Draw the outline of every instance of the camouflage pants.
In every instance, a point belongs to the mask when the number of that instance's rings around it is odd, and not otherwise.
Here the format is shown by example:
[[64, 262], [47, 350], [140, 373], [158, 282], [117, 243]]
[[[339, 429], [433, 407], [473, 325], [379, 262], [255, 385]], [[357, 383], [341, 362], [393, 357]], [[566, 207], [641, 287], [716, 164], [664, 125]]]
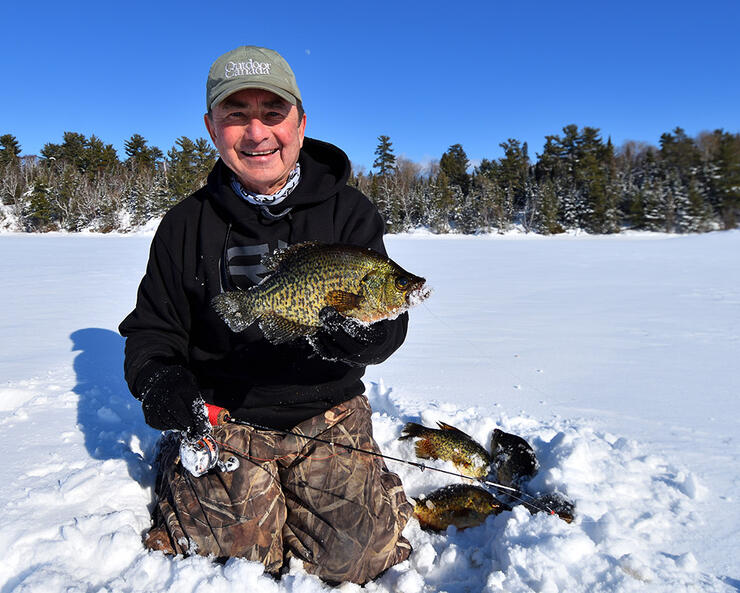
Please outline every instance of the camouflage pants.
[[[237, 471], [224, 473], [215, 469], [197, 479], [183, 469], [178, 459], [178, 440], [171, 438], [164, 441], [160, 453], [153, 527], [145, 541], [147, 547], [180, 554], [214, 555], [219, 558], [239, 557], [262, 562], [268, 572], [277, 574], [290, 556], [301, 559], [307, 571], [333, 582], [351, 581], [362, 584], [407, 558], [412, 548], [401, 532], [413, 512], [398, 476], [388, 470], [381, 458], [274, 431], [256, 430], [248, 426], [231, 424], [214, 428], [213, 435], [221, 450], [221, 460], [233, 454], [241, 461]], [[363, 449], [378, 451], [372, 432], [370, 407], [365, 396], [358, 396], [296, 426], [292, 431]]]

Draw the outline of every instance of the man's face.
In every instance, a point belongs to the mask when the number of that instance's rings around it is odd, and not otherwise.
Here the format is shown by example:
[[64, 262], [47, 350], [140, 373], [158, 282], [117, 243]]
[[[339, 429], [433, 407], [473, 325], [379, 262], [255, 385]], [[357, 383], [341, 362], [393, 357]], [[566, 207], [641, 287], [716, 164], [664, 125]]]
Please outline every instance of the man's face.
[[211, 117], [206, 114], [204, 120], [212, 140], [225, 164], [234, 172], [245, 189], [262, 194], [271, 194], [283, 187], [290, 173], [294, 169], [303, 143], [306, 121], [305, 113], [299, 122], [297, 108], [274, 93], [259, 89], [246, 89], [234, 93], [212, 108]]

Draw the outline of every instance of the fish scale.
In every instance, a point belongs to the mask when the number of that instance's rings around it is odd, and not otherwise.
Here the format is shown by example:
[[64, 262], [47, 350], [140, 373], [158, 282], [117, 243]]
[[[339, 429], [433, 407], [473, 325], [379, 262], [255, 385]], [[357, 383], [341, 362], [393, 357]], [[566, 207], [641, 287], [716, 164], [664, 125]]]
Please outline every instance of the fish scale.
[[445, 530], [448, 526], [453, 525], [460, 529], [477, 526], [485, 522], [486, 518], [492, 514], [497, 514], [505, 510], [510, 510], [510, 507], [497, 499], [489, 492], [478, 486], [466, 484], [453, 484], [439, 489], [425, 496], [414, 501], [414, 514], [417, 518], [422, 528], [440, 531]]
[[242, 331], [256, 321], [269, 341], [275, 344], [287, 342], [302, 336], [312, 336], [321, 325], [319, 314], [325, 306], [332, 306], [345, 316], [367, 323], [396, 316], [429, 295], [424, 286], [425, 280], [407, 272], [390, 259], [368, 248], [335, 244], [303, 243], [280, 250], [262, 260], [269, 274], [261, 283], [247, 290], [222, 293], [213, 300], [213, 307], [234, 332]]
[[490, 471], [491, 458], [486, 450], [467, 434], [445, 423], [438, 422], [439, 429], [430, 428], [410, 421], [404, 426], [399, 441], [417, 437], [416, 448], [417, 457], [451, 461], [462, 474], [479, 479], [484, 478]]

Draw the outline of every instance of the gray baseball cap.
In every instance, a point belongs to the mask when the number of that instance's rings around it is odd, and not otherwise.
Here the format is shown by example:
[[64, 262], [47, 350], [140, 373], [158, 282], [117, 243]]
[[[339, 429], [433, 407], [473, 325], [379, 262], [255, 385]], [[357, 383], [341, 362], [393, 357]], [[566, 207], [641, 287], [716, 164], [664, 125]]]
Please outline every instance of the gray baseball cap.
[[243, 46], [228, 52], [217, 59], [211, 67], [207, 82], [206, 106], [208, 110], [235, 92], [249, 88], [263, 89], [274, 93], [294, 105], [302, 100], [293, 71], [283, 57], [274, 50], [255, 46]]

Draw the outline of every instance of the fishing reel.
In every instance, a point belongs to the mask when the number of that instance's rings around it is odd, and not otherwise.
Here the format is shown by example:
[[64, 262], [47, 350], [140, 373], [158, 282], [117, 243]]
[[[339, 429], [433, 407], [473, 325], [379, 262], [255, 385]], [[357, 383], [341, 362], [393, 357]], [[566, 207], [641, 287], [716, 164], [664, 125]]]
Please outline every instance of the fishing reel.
[[239, 461], [235, 456], [231, 456], [225, 461], [221, 461], [219, 457], [219, 448], [212, 436], [206, 435], [196, 440], [190, 439], [183, 435], [180, 442], [180, 460], [183, 468], [196, 477], [200, 477], [216, 467], [223, 472], [234, 472], [240, 465]]

